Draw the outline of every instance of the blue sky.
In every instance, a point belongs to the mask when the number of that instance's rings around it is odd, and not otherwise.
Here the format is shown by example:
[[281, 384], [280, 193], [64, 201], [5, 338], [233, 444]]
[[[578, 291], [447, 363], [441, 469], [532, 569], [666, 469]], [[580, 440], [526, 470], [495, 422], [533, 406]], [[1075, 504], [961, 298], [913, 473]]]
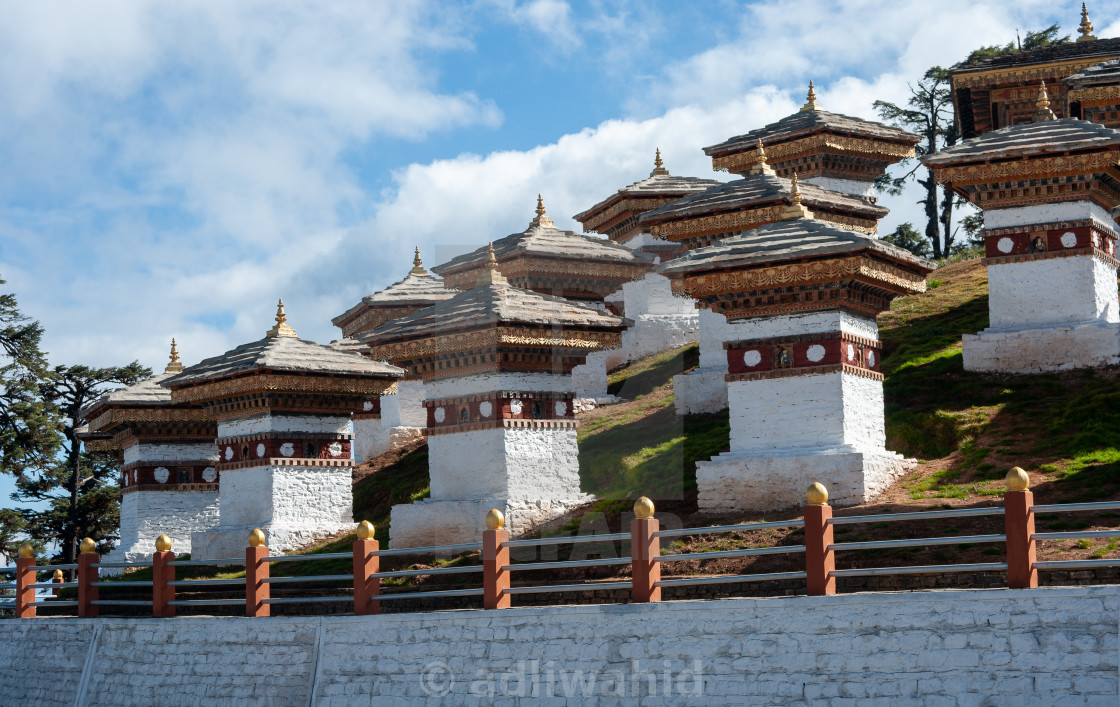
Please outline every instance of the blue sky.
[[[303, 337], [326, 341], [338, 336], [329, 318], [405, 274], [415, 244], [430, 265], [461, 246], [481, 244], [526, 226], [538, 191], [561, 226], [575, 227], [569, 216], [649, 172], [654, 146], [660, 146], [673, 173], [711, 175], [700, 147], [778, 119], [801, 105], [807, 80], [815, 80], [823, 108], [870, 118], [873, 99], [903, 100], [907, 84], [931, 65], [952, 63], [980, 44], [1011, 41], [1017, 28], [1036, 29], [1055, 21], [1074, 33], [1080, 3], [1020, 2], [909, 2], [565, 2], [561, 0], [482, 0], [478, 2], [163, 2], [123, 0], [107, 6], [78, 2], [8, 4], [0, 31], [0, 160], [0, 270], [26, 313], [42, 321], [52, 362], [109, 365], [136, 359], [159, 370], [174, 335], [188, 364], [258, 337], [270, 326], [276, 297], [284, 296], [291, 321]], [[883, 201], [893, 209], [884, 228], [919, 218], [913, 194]], [[1090, 7], [1100, 36], [1116, 36], [1117, 1]]]

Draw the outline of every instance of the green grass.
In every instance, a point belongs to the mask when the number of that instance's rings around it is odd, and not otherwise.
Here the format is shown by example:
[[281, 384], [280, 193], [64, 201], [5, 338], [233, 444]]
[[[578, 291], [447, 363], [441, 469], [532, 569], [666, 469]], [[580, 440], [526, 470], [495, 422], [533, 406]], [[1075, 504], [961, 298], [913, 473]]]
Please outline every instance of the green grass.
[[633, 400], [648, 394], [671, 380], [672, 376], [680, 374], [698, 365], [699, 357], [698, 345], [690, 345], [653, 355], [608, 375], [608, 393], [629, 400]]

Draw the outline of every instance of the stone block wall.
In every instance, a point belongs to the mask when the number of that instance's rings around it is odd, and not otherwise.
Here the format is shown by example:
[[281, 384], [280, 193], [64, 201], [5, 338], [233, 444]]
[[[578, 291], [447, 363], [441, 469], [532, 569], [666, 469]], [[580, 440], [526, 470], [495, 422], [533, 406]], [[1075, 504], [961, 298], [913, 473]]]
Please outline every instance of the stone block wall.
[[0, 693], [10, 705], [46, 704], [105, 705], [311, 704], [317, 706], [427, 704], [516, 704], [545, 698], [556, 704], [665, 704], [856, 705], [1115, 705], [1120, 697], [1118, 666], [1120, 587], [1102, 586], [1027, 590], [983, 590], [669, 602], [641, 605], [573, 606], [352, 617], [132, 619], [37, 619], [0, 621]]

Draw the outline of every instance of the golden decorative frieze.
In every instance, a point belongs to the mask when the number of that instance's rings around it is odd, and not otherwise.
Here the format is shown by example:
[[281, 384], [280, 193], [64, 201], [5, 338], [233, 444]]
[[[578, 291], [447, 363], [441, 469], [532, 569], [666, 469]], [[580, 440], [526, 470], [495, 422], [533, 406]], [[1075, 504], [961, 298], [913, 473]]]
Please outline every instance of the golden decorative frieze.
[[944, 166], [932, 165], [936, 182], [957, 185], [974, 185], [1021, 179], [1095, 173], [1116, 166], [1120, 160], [1120, 154], [1115, 149], [1074, 155], [1010, 160], [989, 163], [954, 166]]
[[781, 215], [784, 209], [783, 205], [714, 215], [675, 221], [655, 225], [650, 228], [651, 235], [667, 238], [672, 241], [677, 241], [698, 236], [722, 233], [731, 233], [752, 229], [781, 220]]
[[672, 289], [675, 294], [685, 295], [698, 299], [734, 292], [748, 292], [756, 290], [853, 279], [859, 277], [865, 280], [884, 284], [909, 293], [923, 292], [926, 288], [926, 278], [922, 274], [908, 271], [887, 262], [863, 256], [859, 256], [771, 266], [690, 276], [672, 281]]
[[950, 78], [953, 90], [961, 88], [986, 88], [1003, 84], [1025, 84], [1032, 83], [1037, 85], [1039, 81], [1045, 80], [1049, 83], [1055, 83], [1084, 69], [1112, 58], [1120, 58], [1120, 54], [1104, 55], [1091, 58], [1049, 63], [1032, 66], [999, 68], [982, 71], [952, 74]]
[[[555, 259], [519, 257], [499, 263], [498, 269], [504, 277], [510, 280], [548, 275], [570, 279], [575, 281], [604, 280], [614, 282], [627, 282], [642, 276], [652, 268], [654, 264], [641, 261], [615, 263], [591, 262], [573, 257], [573, 259]], [[472, 289], [477, 283], [479, 274], [485, 267], [484, 262], [461, 271], [444, 276], [447, 286], [462, 289]], [[572, 254], [578, 257], [578, 248]]]
[[[765, 154], [768, 161], [772, 166], [806, 155], [816, 155], [827, 152], [876, 157], [892, 162], [914, 157], [916, 153], [914, 146], [880, 140], [840, 136], [827, 133], [819, 133], [807, 137], [765, 146]], [[746, 151], [713, 158], [713, 169], [739, 173], [749, 169], [758, 162], [757, 148], [753, 147]]]
[[395, 381], [354, 377], [329, 377], [274, 374], [261, 374], [252, 376], [214, 381], [197, 386], [172, 390], [172, 403], [190, 403], [215, 400], [254, 393], [272, 393], [317, 394], [351, 396], [378, 396], [395, 385]]
[[436, 355], [448, 355], [463, 352], [497, 348], [499, 346], [528, 346], [583, 350], [593, 350], [603, 348], [614, 348], [621, 345], [621, 334], [614, 332], [581, 331], [577, 329], [561, 329], [528, 333], [533, 330], [508, 327], [497, 327], [477, 331], [442, 335], [396, 343], [374, 346], [371, 350], [375, 360], [408, 361]]
[[1120, 85], [1111, 85], [1109, 86], [1102, 86], [1073, 89], [1069, 91], [1068, 96], [1071, 101], [1075, 100], [1084, 102], [1102, 100], [1120, 99]]
[[375, 309], [373, 305], [365, 304], [365, 310], [340, 325], [344, 336], [351, 337], [371, 330], [388, 321], [405, 317], [428, 306], [424, 305], [400, 306]]
[[208, 422], [208, 417], [206, 411], [200, 408], [185, 408], [170, 406], [160, 408], [116, 408], [107, 410], [89, 421], [89, 429], [93, 432], [110, 429], [122, 424], [137, 425], [191, 423]]
[[640, 197], [636, 195], [624, 195], [621, 200], [599, 213], [589, 216], [583, 225], [586, 230], [599, 232], [604, 226], [620, 216], [646, 212], [676, 200], [680, 197]]

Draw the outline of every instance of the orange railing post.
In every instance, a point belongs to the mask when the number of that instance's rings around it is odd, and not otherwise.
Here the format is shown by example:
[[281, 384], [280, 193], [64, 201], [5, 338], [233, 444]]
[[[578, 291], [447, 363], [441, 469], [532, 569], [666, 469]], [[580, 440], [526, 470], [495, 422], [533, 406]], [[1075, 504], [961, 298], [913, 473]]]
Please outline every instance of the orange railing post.
[[32, 585], [36, 582], [36, 561], [33, 548], [30, 542], [25, 542], [20, 545], [17, 559], [15, 580], [16, 588], [16, 610], [15, 614], [17, 618], [32, 618], [36, 616], [36, 607], [32, 605], [35, 599], [35, 589]]
[[269, 579], [268, 547], [264, 544], [266, 539], [262, 530], [256, 529], [249, 534], [249, 545], [246, 549], [246, 617], [265, 617], [270, 616], [270, 605], [266, 602], [270, 597], [270, 585], [265, 580]]
[[807, 592], [810, 596], [833, 595], [836, 591], [836, 581], [832, 574], [835, 566], [834, 552], [829, 548], [833, 543], [833, 526], [828, 522], [832, 517], [832, 508], [827, 504], [828, 496], [827, 490], [821, 483], [813, 483], [809, 488], [807, 494], [808, 505], [804, 508], [805, 557], [806, 565]]
[[153, 616], [159, 618], [164, 617], [169, 618], [175, 616], [175, 607], [171, 604], [175, 599], [175, 587], [171, 585], [175, 578], [175, 567], [169, 564], [174, 560], [174, 554], [171, 550], [171, 539], [166, 535], [161, 534], [156, 540], [156, 551], [153, 555]]
[[1038, 573], [1034, 566], [1036, 558], [1036, 544], [1033, 538], [1035, 527], [1034, 512], [1030, 509], [1033, 505], [1033, 495], [1029, 488], [1029, 477], [1023, 469], [1015, 467], [1006, 475], [1007, 491], [1004, 498], [1006, 547], [1006, 559], [1008, 567], [1008, 584], [1010, 588], [1036, 588], [1038, 584]]
[[509, 564], [509, 549], [505, 545], [509, 538], [508, 531], [504, 529], [504, 516], [500, 511], [493, 509], [486, 514], [486, 529], [483, 533], [483, 593], [485, 609], [496, 609], [509, 608], [511, 604], [511, 597], [506, 591], [510, 585], [509, 571], [504, 568]]
[[651, 500], [643, 496], [634, 503], [634, 511], [637, 517], [631, 521], [632, 596], [632, 603], [659, 602], [661, 599], [661, 588], [656, 585], [661, 579], [660, 564], [660, 539], [654, 535], [659, 529], [659, 521], [653, 517], [655, 509]]
[[368, 521], [362, 521], [358, 528], [357, 539], [353, 544], [354, 602], [355, 615], [379, 614], [381, 604], [377, 598], [380, 592], [380, 578], [370, 576], [379, 572], [379, 556], [372, 553], [379, 551], [379, 542], [374, 538], [375, 530], [373, 524]]
[[100, 561], [94, 541], [88, 537], [81, 541], [81, 552], [78, 558], [78, 616], [90, 618], [98, 616], [99, 611], [97, 605], [93, 603], [99, 599], [99, 590], [95, 583], [98, 579], [98, 568], [94, 566]]

